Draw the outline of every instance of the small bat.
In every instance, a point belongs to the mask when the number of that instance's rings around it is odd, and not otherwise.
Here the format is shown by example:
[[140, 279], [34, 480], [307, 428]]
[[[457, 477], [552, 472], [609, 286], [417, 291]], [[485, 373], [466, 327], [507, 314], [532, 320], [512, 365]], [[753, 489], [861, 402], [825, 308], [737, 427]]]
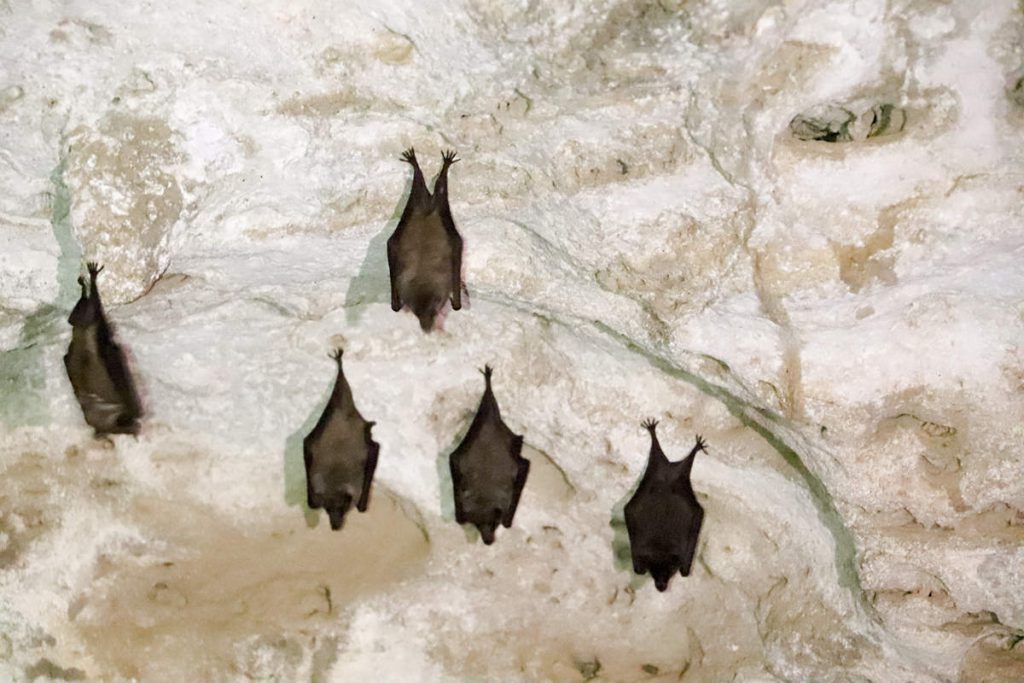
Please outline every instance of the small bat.
[[694, 447], [685, 459], [676, 463], [670, 462], [661, 449], [655, 432], [657, 421], [648, 420], [642, 424], [649, 431], [652, 442], [647, 466], [638, 488], [624, 509], [634, 571], [638, 574], [651, 573], [658, 591], [666, 591], [671, 576], [678, 570], [683, 577], [689, 575], [704, 515], [703, 510], [696, 498], [689, 478], [697, 451], [706, 450], [705, 441], [698, 435]]
[[304, 459], [307, 481], [307, 502], [310, 509], [326, 509], [332, 530], [340, 529], [353, 500], [357, 498], [356, 509], [364, 513], [368, 506], [371, 485], [378, 459], [379, 445], [371, 438], [371, 430], [375, 423], [365, 420], [355, 406], [350, 388], [342, 369], [342, 349], [338, 348], [331, 356], [337, 363], [337, 377], [329, 402], [317, 423], [303, 442]]
[[411, 147], [403, 153], [402, 159], [413, 166], [414, 174], [410, 196], [397, 226], [387, 243], [387, 251], [390, 274], [391, 306], [395, 312], [407, 306], [416, 315], [424, 332], [433, 331], [439, 313], [449, 299], [453, 310], [460, 310], [462, 283], [461, 276], [463, 243], [452, 218], [448, 199], [447, 178], [450, 165], [457, 162], [455, 151], [444, 151], [442, 169], [435, 183], [433, 195], [428, 191], [414, 151]]
[[530, 462], [521, 456], [523, 437], [513, 433], [503, 421], [491, 387], [492, 368], [486, 365], [483, 371], [486, 387], [476, 414], [465, 437], [449, 458], [453, 487], [456, 520], [458, 524], [471, 523], [477, 527], [485, 545], [494, 543], [494, 533], [499, 523], [507, 528], [511, 526], [530, 468]]
[[78, 277], [81, 295], [68, 319], [72, 327], [72, 338], [67, 352], [63, 358], [67, 374], [86, 421], [98, 436], [115, 433], [137, 434], [139, 430], [139, 419], [142, 415], [142, 407], [123, 351], [114, 339], [113, 330], [106, 317], [97, 286], [97, 276], [104, 268], [90, 261], [87, 265], [90, 278], [88, 289], [84, 277]]

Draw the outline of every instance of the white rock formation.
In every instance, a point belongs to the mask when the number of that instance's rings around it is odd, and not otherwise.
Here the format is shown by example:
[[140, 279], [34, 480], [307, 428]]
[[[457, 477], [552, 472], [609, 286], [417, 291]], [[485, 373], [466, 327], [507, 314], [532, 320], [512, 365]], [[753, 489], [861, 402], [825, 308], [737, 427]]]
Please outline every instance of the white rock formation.
[[[595, 0], [591, 2], [366, 0], [229, 3], [0, 2], [0, 611], [0, 677], [7, 679], [417, 681], [1024, 681], [1024, 153], [1019, 93], [1024, 15], [1013, 0]], [[390, 311], [385, 247], [410, 177], [398, 154], [413, 144], [429, 176], [439, 170], [441, 147], [461, 152], [450, 178], [453, 212], [466, 241], [465, 270], [472, 306], [449, 316], [443, 333], [423, 336], [414, 317]], [[620, 509], [645, 465], [644, 417], [660, 417], [662, 444], [680, 458], [699, 431], [711, 446], [693, 473], [707, 515], [694, 573], [662, 594], [630, 572]], [[149, 412], [139, 439], [92, 440], [62, 369], [81, 261], [107, 263], [101, 290], [135, 365]], [[534, 464], [515, 523], [488, 549], [453, 523], [446, 457], [466, 428], [482, 387], [476, 367], [494, 364], [496, 397]], [[318, 416], [334, 375], [327, 351], [340, 342], [357, 402], [382, 446], [372, 507], [337, 533], [304, 508], [301, 440]], [[793, 117], [843, 109], [856, 117], [834, 143], [793, 138]], [[889, 104], [903, 126], [879, 124], [881, 106]]]

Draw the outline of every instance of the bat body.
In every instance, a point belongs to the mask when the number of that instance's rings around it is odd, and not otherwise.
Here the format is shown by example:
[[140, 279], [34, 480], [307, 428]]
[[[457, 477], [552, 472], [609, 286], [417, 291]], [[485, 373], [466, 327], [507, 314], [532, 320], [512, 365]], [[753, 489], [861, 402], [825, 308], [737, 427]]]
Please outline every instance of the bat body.
[[89, 277], [88, 288], [84, 278], [79, 277], [81, 295], [68, 320], [72, 327], [72, 337], [68, 350], [63, 359], [68, 376], [86, 421], [94, 430], [97, 436], [114, 433], [138, 434], [142, 407], [124, 353], [114, 338], [112, 329], [106, 318], [96, 283], [102, 267], [94, 263], [88, 263]]
[[650, 572], [659, 591], [666, 591], [670, 579], [677, 570], [684, 577], [689, 575], [704, 515], [703, 509], [697, 500], [690, 481], [691, 470], [697, 452], [705, 449], [705, 442], [698, 435], [696, 444], [685, 459], [676, 463], [670, 462], [663, 452], [656, 436], [656, 421], [650, 420], [643, 424], [648, 429], [652, 441], [647, 467], [639, 486], [624, 510], [634, 570], [638, 575]]
[[490, 545], [494, 540], [494, 532], [499, 524], [510, 527], [530, 468], [530, 462], [521, 456], [523, 437], [512, 432], [503, 422], [491, 386], [492, 369], [488, 366], [484, 370], [486, 388], [468, 433], [449, 458], [453, 487], [456, 520], [458, 524], [471, 523], [477, 527], [485, 544]]
[[409, 308], [419, 320], [422, 329], [428, 333], [434, 329], [437, 316], [450, 299], [453, 311], [461, 309], [461, 265], [463, 244], [452, 217], [448, 201], [447, 176], [450, 165], [456, 162], [455, 153], [450, 151], [443, 154], [443, 165], [432, 194], [428, 191], [414, 152], [411, 148], [402, 155], [404, 160], [412, 165], [414, 170], [413, 184], [408, 201], [398, 224], [387, 243], [392, 309], [398, 311], [405, 307]]
[[365, 512], [368, 506], [371, 485], [378, 459], [379, 445], [370, 436], [374, 423], [365, 420], [355, 406], [350, 387], [343, 373], [341, 348], [331, 356], [337, 361], [337, 377], [329, 402], [317, 423], [303, 442], [304, 461], [306, 470], [308, 506], [312, 509], [322, 508], [326, 510], [333, 530], [341, 529], [346, 514], [355, 500], [357, 511]]

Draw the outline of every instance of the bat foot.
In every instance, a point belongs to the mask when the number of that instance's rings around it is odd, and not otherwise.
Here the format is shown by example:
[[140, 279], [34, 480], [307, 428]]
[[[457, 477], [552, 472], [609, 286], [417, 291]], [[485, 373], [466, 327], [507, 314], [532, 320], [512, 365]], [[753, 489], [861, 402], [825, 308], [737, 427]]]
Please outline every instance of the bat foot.
[[456, 158], [456, 151], [452, 150], [443, 150], [442, 155], [443, 161], [446, 166], [451, 164], [456, 163], [461, 160]]
[[88, 262], [87, 267], [89, 274], [94, 280], [98, 275], [98, 274], [104, 270], [104, 266], [99, 265], [95, 262]]
[[415, 166], [417, 165], [417, 160], [415, 154], [414, 148], [410, 147], [403, 152], [401, 156], [401, 160], [407, 163], [409, 163]]
[[659, 421], [649, 418], [642, 422], [642, 426], [646, 429], [652, 434], [654, 434]]

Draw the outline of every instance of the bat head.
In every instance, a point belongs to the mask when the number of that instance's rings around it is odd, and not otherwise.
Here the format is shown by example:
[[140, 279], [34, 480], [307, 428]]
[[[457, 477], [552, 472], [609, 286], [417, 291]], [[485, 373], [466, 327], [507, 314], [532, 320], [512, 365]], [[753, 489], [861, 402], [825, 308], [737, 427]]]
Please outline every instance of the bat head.
[[419, 321], [422, 330], [427, 333], [431, 332], [435, 326], [438, 310], [433, 306], [429, 306], [424, 308], [418, 309], [414, 308], [413, 310]]
[[432, 331], [435, 327], [439, 312], [444, 303], [444, 299], [439, 299], [432, 294], [425, 286], [416, 291], [408, 302], [408, 306], [418, 319], [422, 330], [428, 333]]
[[485, 545], [490, 545], [494, 543], [495, 535], [496, 523], [489, 522], [476, 525], [481, 535], [483, 541]]
[[352, 496], [347, 493], [340, 493], [324, 502], [323, 507], [327, 512], [332, 530], [339, 530], [343, 525], [345, 516], [350, 509], [352, 504]]
[[660, 592], [667, 590], [670, 579], [681, 566], [681, 560], [677, 555], [673, 554], [656, 555], [648, 559], [649, 572], [654, 580], [656, 588]]
[[125, 412], [120, 414], [116, 420], [116, 433], [131, 434], [137, 436], [140, 430], [140, 426], [138, 416], [130, 413]]

